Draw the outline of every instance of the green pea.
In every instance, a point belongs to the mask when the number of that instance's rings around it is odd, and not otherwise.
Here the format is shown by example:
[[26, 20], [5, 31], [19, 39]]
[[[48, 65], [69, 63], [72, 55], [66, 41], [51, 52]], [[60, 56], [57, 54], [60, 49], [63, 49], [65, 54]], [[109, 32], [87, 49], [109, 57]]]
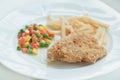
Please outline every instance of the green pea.
[[22, 33], [25, 32], [24, 29], [20, 29], [21, 34]]
[[31, 54], [32, 54], [32, 49], [28, 49], [28, 53]]
[[41, 42], [40, 45], [40, 47], [48, 47], [49, 45], [50, 44], [44, 43]]
[[47, 38], [48, 36], [48, 34], [43, 34], [43, 37]]
[[32, 27], [35, 29], [33, 30], [37, 30], [37, 27], [36, 26]]
[[40, 38], [41, 35], [40, 34], [36, 34], [37, 38]]
[[21, 49], [21, 47], [19, 46], [17, 46], [17, 50], [20, 51]]
[[26, 31], [22, 30], [24, 29], [20, 29], [20, 32], [19, 30], [18, 35]]
[[26, 47], [29, 49], [32, 49], [31, 45], [30, 44]]
[[46, 43], [45, 42], [44, 46], [47, 47], [50, 45]]
[[44, 47], [44, 43], [40, 43], [40, 47]]
[[53, 39], [47, 35], [49, 34], [43, 34], [43, 37], [48, 39], [51, 40]]
[[50, 37], [47, 38], [50, 40], [52, 40], [52, 38]]

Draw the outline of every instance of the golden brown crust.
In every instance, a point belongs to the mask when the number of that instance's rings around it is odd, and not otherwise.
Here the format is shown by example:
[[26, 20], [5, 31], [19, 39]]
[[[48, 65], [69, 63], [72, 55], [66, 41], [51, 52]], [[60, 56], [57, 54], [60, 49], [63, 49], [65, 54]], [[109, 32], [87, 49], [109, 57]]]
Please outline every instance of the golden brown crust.
[[83, 32], [75, 31], [77, 32], [74, 32], [67, 36], [61, 40], [57, 42], [52, 46], [48, 49], [47, 54], [48, 59], [52, 60], [55, 61], [53, 60], [58, 60], [68, 62], [84, 62], [93, 63], [97, 61], [97, 60], [101, 58], [107, 54], [106, 49], [105, 51], [104, 47], [100, 47], [98, 44], [97, 40], [90, 35]]

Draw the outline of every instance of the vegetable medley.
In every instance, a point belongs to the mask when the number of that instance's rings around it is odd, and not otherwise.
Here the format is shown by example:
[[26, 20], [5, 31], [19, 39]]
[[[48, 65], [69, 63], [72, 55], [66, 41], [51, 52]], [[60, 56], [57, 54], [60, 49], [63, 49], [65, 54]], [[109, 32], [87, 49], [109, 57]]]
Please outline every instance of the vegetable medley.
[[18, 42], [19, 46], [17, 46], [17, 50], [24, 52], [22, 53], [34, 54], [38, 54], [38, 48], [42, 48], [50, 46], [48, 45], [51, 44], [51, 40], [54, 38], [54, 34], [47, 30], [46, 26], [35, 24], [30, 25], [25, 26], [25, 28], [24, 29], [20, 29], [20, 31], [18, 33]]

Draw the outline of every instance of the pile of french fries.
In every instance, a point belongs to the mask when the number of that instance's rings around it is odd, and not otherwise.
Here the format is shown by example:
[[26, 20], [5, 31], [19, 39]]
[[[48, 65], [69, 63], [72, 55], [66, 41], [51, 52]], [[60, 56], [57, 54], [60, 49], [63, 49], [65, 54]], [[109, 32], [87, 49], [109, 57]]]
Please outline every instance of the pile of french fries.
[[60, 17], [56, 20], [57, 19], [53, 19], [55, 18], [51, 16], [48, 16], [47, 25], [50, 30], [52, 30], [52, 32], [59, 35], [63, 38], [76, 30], [83, 31], [87, 33], [92, 35], [93, 37], [97, 39], [100, 46], [105, 46], [107, 42], [107, 38], [108, 34], [107, 33], [108, 25], [93, 19], [89, 17], [84, 15], [85, 16], [79, 16], [78, 18], [78, 16], [63, 18], [65, 17]]

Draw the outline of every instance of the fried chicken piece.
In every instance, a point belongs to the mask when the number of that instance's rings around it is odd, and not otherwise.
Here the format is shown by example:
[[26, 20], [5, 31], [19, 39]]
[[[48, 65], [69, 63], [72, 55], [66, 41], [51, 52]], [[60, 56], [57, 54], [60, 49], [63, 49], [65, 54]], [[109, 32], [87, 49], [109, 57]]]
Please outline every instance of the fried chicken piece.
[[107, 52], [105, 48], [101, 46], [99, 46], [97, 40], [90, 35], [83, 32], [77, 31], [75, 32], [74, 32], [64, 38], [60, 40], [50, 47], [47, 51], [47, 56], [49, 60], [53, 61], [57, 60], [66, 62], [70, 63], [81, 62], [94, 63], [99, 59], [103, 57], [107, 54]]

